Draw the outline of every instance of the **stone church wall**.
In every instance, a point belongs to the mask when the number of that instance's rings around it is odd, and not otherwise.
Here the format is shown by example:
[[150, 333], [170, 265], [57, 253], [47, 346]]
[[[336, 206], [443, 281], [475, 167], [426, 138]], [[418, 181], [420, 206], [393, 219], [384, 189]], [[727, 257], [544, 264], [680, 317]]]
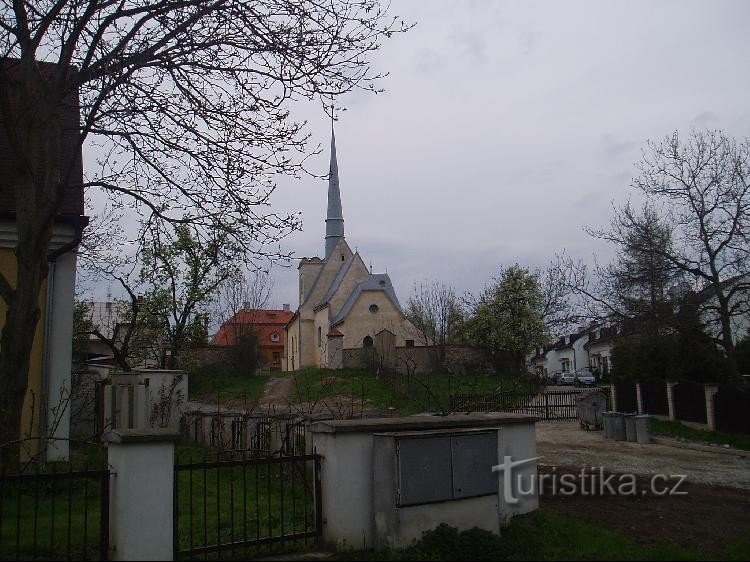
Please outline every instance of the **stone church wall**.
[[370, 348], [343, 348], [343, 368], [376, 370], [378, 369], [397, 372], [403, 374], [410, 372], [419, 374], [441, 370], [447, 370], [459, 374], [491, 371], [490, 363], [482, 349], [468, 346], [445, 346], [445, 365], [443, 369], [439, 369], [439, 348], [435, 346], [408, 347], [396, 346], [394, 354], [380, 352], [376, 347]]

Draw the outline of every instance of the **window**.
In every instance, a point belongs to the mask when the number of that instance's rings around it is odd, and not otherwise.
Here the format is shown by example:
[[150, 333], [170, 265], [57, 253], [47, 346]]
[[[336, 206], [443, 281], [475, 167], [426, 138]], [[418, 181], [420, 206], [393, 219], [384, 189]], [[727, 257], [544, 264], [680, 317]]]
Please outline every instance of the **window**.
[[408, 347], [414, 347], [415, 343], [415, 341], [413, 340], [405, 340], [405, 346]]
[[373, 314], [374, 314], [378, 313], [379, 309], [378, 305], [374, 304], [372, 304], [371, 306], [370, 304], [369, 311]]
[[318, 327], [317, 337], [318, 339], [318, 346], [322, 346], [322, 331], [321, 327]]
[[368, 348], [372, 347], [373, 345], [373, 340], [370, 336], [366, 336], [363, 340], [363, 347]]
[[279, 333], [275, 332], [273, 332], [270, 336], [271, 341], [276, 343], [280, 341], [280, 337]]
[[561, 366], [562, 372], [566, 373], [569, 372], [570, 368], [570, 360], [568, 359], [562, 359], [561, 362]]

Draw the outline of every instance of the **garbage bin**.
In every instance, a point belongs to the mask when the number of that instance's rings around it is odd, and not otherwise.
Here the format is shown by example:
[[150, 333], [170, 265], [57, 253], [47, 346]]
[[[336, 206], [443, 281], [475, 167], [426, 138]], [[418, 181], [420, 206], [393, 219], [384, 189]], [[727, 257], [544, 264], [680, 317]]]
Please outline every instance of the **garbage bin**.
[[648, 415], [639, 415], [635, 417], [636, 423], [637, 442], [641, 444], [648, 444], [651, 442], [650, 431], [650, 423], [651, 417]]
[[625, 414], [618, 412], [613, 412], [611, 419], [612, 429], [613, 435], [613, 439], [617, 441], [626, 441], [625, 418]]
[[626, 436], [627, 442], [636, 442], [637, 440], [636, 417], [638, 416], [635, 414], [625, 414], [624, 417]]

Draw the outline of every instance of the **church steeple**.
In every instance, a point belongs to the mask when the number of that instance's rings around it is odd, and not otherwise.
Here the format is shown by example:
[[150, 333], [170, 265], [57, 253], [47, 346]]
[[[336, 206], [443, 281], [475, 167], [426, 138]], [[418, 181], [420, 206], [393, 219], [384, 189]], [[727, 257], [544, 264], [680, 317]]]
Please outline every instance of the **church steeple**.
[[344, 238], [344, 222], [342, 210], [335, 142], [335, 136], [332, 123], [331, 153], [330, 160], [328, 196], [328, 202], [326, 224], [325, 249], [325, 258], [328, 259], [332, 253], [339, 240]]

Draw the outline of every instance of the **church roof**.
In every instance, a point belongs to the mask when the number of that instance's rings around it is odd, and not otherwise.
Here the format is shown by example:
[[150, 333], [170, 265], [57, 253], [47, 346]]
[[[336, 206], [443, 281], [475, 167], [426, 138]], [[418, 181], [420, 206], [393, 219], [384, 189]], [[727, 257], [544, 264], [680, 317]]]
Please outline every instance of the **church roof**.
[[344, 279], [352, 266], [357, 259], [361, 259], [358, 253], [355, 253], [346, 260], [337, 273], [326, 294], [316, 306], [315, 310], [329, 303], [330, 301], [339, 289]]
[[330, 164], [329, 173], [328, 202], [326, 224], [325, 249], [325, 259], [330, 258], [339, 240], [344, 238], [344, 222], [342, 210], [335, 140], [335, 135], [332, 127]]
[[338, 314], [331, 323], [331, 327], [343, 322], [357, 301], [362, 292], [367, 291], [381, 291], [385, 293], [393, 303], [398, 310], [401, 311], [401, 307], [390, 279], [387, 274], [370, 274], [365, 280], [358, 284], [349, 297]]

